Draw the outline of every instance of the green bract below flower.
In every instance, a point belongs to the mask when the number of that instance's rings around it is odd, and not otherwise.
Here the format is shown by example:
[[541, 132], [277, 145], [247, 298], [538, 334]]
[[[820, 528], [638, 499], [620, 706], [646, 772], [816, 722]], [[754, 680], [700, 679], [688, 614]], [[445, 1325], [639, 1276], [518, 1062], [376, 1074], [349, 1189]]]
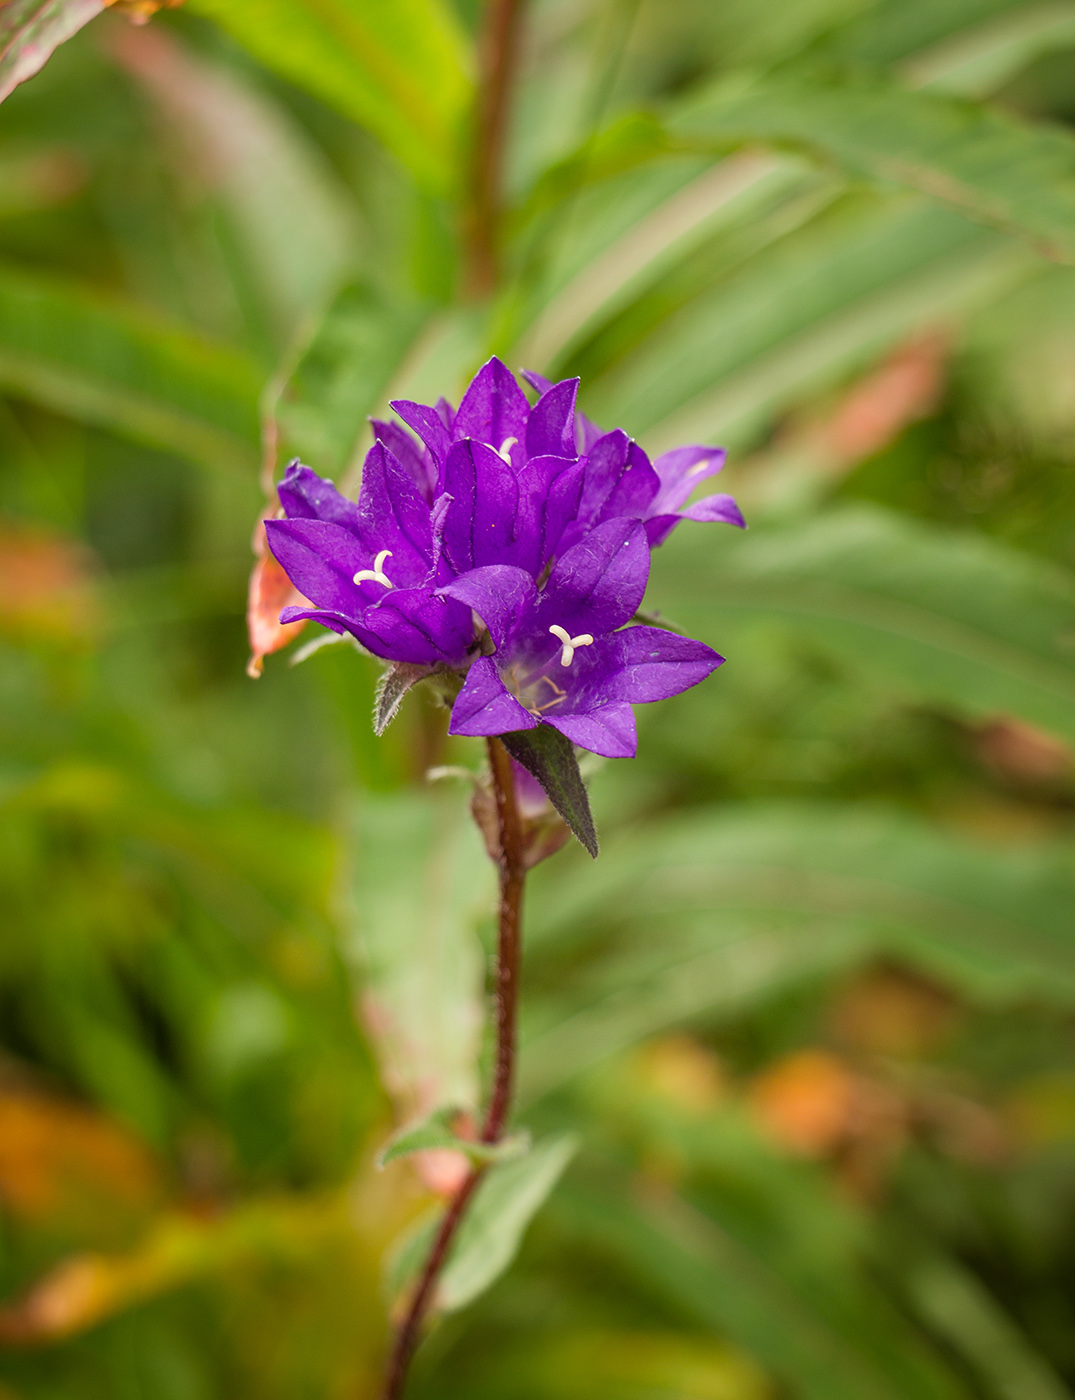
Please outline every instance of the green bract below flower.
[[632, 704], [668, 698], [706, 678], [723, 659], [706, 645], [658, 628], [631, 624], [646, 592], [651, 548], [663, 542], [682, 519], [744, 524], [732, 497], [714, 494], [686, 507], [693, 488], [723, 466], [722, 450], [698, 445], [676, 449], [653, 461], [621, 430], [603, 433], [575, 410], [577, 379], [553, 383], [527, 376], [540, 395], [533, 407], [510, 371], [494, 357], [476, 374], [457, 411], [442, 399], [434, 408], [400, 400], [391, 405], [405, 425], [374, 421], [375, 442], [366, 459], [359, 499], [352, 503], [306, 466], [292, 462], [278, 491], [285, 517], [266, 524], [270, 549], [311, 607], [284, 609], [282, 622], [312, 619], [339, 633], [350, 633], [369, 651], [391, 662], [457, 673], [461, 684], [452, 711], [450, 733], [485, 737], [551, 726], [574, 744], [607, 757], [633, 756], [637, 746]]

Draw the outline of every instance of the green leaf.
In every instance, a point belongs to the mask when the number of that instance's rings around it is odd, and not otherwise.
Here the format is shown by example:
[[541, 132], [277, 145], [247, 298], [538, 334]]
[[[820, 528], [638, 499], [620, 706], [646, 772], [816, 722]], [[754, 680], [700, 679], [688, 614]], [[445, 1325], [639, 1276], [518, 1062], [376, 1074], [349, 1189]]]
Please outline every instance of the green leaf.
[[511, 756], [533, 775], [579, 841], [594, 859], [598, 854], [598, 842], [584, 782], [581, 777], [573, 747], [563, 734], [549, 725], [542, 724], [531, 731], [514, 731], [500, 736]]
[[[608, 367], [595, 363], [583, 407], [601, 423], [622, 422], [655, 453], [684, 441], [718, 440], [728, 446], [742, 446], [766, 428], [776, 414], [874, 358], [893, 343], [946, 315], [955, 317], [1033, 273], [1040, 265], [1028, 250], [919, 198], [847, 197], [722, 277], [718, 276], [635, 343], [593, 347], [608, 356]], [[623, 319], [629, 335], [631, 312]]]
[[214, 19], [259, 60], [370, 130], [390, 148], [426, 188], [441, 195], [451, 193], [458, 178], [461, 127], [470, 98], [469, 57], [462, 32], [450, 5], [441, 0], [189, 0], [191, 8]]
[[261, 336], [268, 339], [272, 357], [293, 343], [297, 328], [334, 293], [356, 254], [357, 221], [353, 198], [320, 149], [282, 104], [221, 62], [211, 62], [157, 26], [149, 46], [130, 38], [112, 45], [115, 56], [154, 104], [161, 122], [182, 131], [184, 140], [172, 155], [178, 179], [190, 181], [192, 164], [205, 193], [222, 210], [225, 226], [242, 254], [236, 273], [254, 294]]
[[396, 714], [403, 699], [411, 688], [430, 674], [430, 668], [401, 662], [393, 662], [384, 670], [378, 682], [375, 693], [373, 725], [375, 734], [380, 737]]
[[419, 303], [393, 301], [363, 282], [344, 287], [320, 321], [285, 383], [275, 409], [288, 450], [315, 464], [323, 475], [343, 472], [351, 465], [363, 435], [368, 433], [368, 415], [379, 409], [389, 382], [429, 318], [429, 309]]
[[1058, 128], [1032, 125], [992, 109], [931, 92], [914, 92], [864, 81], [828, 82], [790, 77], [736, 90], [718, 87], [684, 104], [669, 123], [677, 137], [734, 144], [761, 139], [808, 150], [856, 175], [895, 183], [916, 190], [975, 219], [1028, 239], [1041, 254], [1061, 262], [1075, 262], [1075, 138]]
[[1075, 946], [1069, 914], [1075, 895], [1075, 865], [1061, 846], [1012, 853], [960, 839], [917, 819], [862, 806], [760, 805], [705, 812], [663, 824], [650, 823], [643, 835], [612, 837], [597, 868], [559, 870], [555, 887], [535, 890], [528, 954], [540, 977], [541, 960], [570, 948], [578, 971], [526, 1010], [519, 1097], [530, 1102], [615, 1051], [673, 1025], [719, 1023], [769, 999], [789, 985], [802, 984], [881, 954], [899, 957], [982, 998], [1008, 1000], [1032, 994], [1064, 1006], [1075, 1004]]
[[475, 1110], [478, 1100], [478, 1064], [484, 1009], [484, 961], [477, 930], [495, 907], [495, 876], [480, 837], [467, 812], [463, 795], [442, 789], [419, 793], [363, 794], [354, 807], [353, 894], [347, 917], [346, 953], [358, 979], [371, 1035], [387, 1081], [404, 1117], [422, 1115], [442, 1104]]
[[911, 1264], [905, 1284], [913, 1304], [931, 1328], [956, 1348], [978, 1375], [985, 1390], [997, 1400], [1071, 1400], [1071, 1392], [1047, 1360], [1033, 1349], [1032, 1344], [974, 1273], [951, 1258], [934, 1253]]
[[1075, 40], [1075, 12], [1069, 3], [1024, 4], [987, 18], [982, 24], [961, 29], [901, 62], [898, 72], [907, 85], [971, 97], [982, 97], [996, 91], [1042, 55], [1071, 47]]
[[[557, 1213], [571, 1228], [574, 1235], [615, 1258], [650, 1289], [692, 1321], [734, 1338], [788, 1385], [789, 1393], [809, 1400], [952, 1400], [962, 1393], [936, 1358], [929, 1356], [892, 1314], [870, 1317], [871, 1330], [864, 1333], [862, 1313], [881, 1310], [861, 1308], [853, 1320], [827, 1315], [825, 1290], [796, 1287], [777, 1260], [743, 1243], [706, 1212], [657, 1182], [649, 1180], [629, 1198], [626, 1185], [604, 1180], [600, 1190], [573, 1186], [558, 1200]], [[883, 1335], [879, 1346], [875, 1334], [883, 1329], [904, 1343], [898, 1366], [893, 1364]], [[859, 1288], [870, 1289], [865, 1278]]]
[[263, 376], [258, 366], [237, 352], [169, 324], [129, 304], [100, 297], [71, 282], [34, 276], [6, 267], [0, 268], [0, 385], [50, 409], [209, 465], [249, 471], [258, 461], [258, 397]]
[[1075, 580], [1065, 571], [980, 536], [943, 529], [872, 507], [835, 510], [806, 524], [725, 539], [717, 552], [701, 534], [679, 538], [655, 564], [652, 595], [693, 635], [701, 634], [725, 649], [731, 636], [727, 625], [763, 617], [778, 619], [845, 658], [848, 663], [885, 679], [898, 699], [955, 706], [967, 715], [1015, 714], [1075, 740]]
[[540, 1140], [526, 1154], [492, 1168], [483, 1178], [475, 1194], [441, 1278], [437, 1295], [439, 1307], [448, 1312], [459, 1310], [480, 1295], [508, 1268], [517, 1253], [527, 1226], [552, 1191], [579, 1145], [573, 1136], [565, 1135]]
[[529, 1137], [526, 1133], [509, 1136], [496, 1143], [487, 1143], [459, 1137], [451, 1128], [460, 1111], [448, 1105], [437, 1110], [421, 1123], [402, 1130], [393, 1136], [377, 1156], [376, 1163], [381, 1169], [396, 1159], [421, 1151], [432, 1149], [449, 1149], [463, 1153], [472, 1163], [483, 1165], [506, 1161], [526, 1153], [529, 1148]]
[[0, 101], [9, 96], [15, 87], [38, 72], [58, 46], [72, 36], [105, 8], [106, 0], [11, 0], [0, 8]]

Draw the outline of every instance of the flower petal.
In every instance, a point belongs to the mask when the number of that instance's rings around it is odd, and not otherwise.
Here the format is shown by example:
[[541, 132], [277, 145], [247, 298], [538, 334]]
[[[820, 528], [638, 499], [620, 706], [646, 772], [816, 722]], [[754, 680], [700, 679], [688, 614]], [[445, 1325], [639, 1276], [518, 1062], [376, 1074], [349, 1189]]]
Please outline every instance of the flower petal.
[[637, 750], [637, 732], [634, 714], [629, 703], [622, 701], [612, 701], [591, 712], [543, 716], [544, 722], [556, 728], [576, 745], [608, 758], [633, 757]]
[[530, 407], [525, 395], [509, 369], [494, 356], [475, 375], [461, 402], [454, 421], [453, 436], [456, 441], [469, 437], [491, 445], [497, 452], [509, 437], [521, 442], [525, 439]]
[[584, 477], [584, 465], [579, 459], [543, 455], [530, 458], [518, 475], [518, 506], [514, 529], [515, 547], [513, 562], [538, 576], [558, 546], [566, 526], [576, 515]]
[[646, 703], [665, 699], [680, 693], [703, 680], [723, 662], [723, 658], [705, 644], [662, 629], [644, 626], [632, 626], [617, 634], [615, 639], [619, 644], [621, 669], [608, 689], [624, 700], [636, 703]]
[[619, 627], [635, 613], [644, 595], [649, 573], [649, 552], [644, 529], [640, 521], [620, 518], [600, 525], [562, 555], [554, 567], [534, 615], [536, 631], [541, 632], [556, 624], [573, 634], [587, 632], [596, 636]]
[[664, 543], [678, 524], [687, 519], [704, 522], [728, 523], [746, 529], [746, 523], [733, 497], [725, 494], [716, 494], [704, 498], [683, 510], [649, 517], [644, 522], [650, 547], [655, 548]]
[[357, 504], [339, 493], [331, 480], [320, 477], [310, 468], [295, 458], [288, 465], [284, 476], [277, 489], [278, 497], [287, 517], [291, 519], [315, 519], [333, 522], [359, 534], [359, 521]]
[[353, 576], [359, 570], [370, 566], [369, 554], [354, 534], [338, 524], [316, 519], [266, 520], [265, 527], [269, 548], [299, 592], [317, 607], [351, 616], [361, 613], [379, 590], [377, 585], [354, 585]]
[[449, 733], [455, 735], [483, 736], [536, 728], [539, 721], [508, 692], [491, 658], [481, 657], [472, 664], [462, 688], [453, 705]]
[[428, 589], [417, 588], [387, 592], [377, 606], [366, 609], [361, 619], [361, 627], [375, 640], [365, 643], [371, 651], [388, 659], [426, 665], [447, 664], [462, 665], [473, 639], [474, 628], [470, 608], [456, 601], [439, 597]]
[[619, 516], [629, 516], [643, 518], [660, 488], [660, 481], [645, 452], [633, 441], [629, 443], [625, 465], [603, 505], [600, 518], [609, 519]]
[[370, 419], [375, 440], [382, 442], [401, 464], [415, 483], [426, 500], [431, 500], [436, 487], [438, 472], [437, 463], [427, 448], [416, 443], [413, 437], [396, 423], [377, 419]]
[[682, 513], [683, 518], [695, 521], [728, 523], [746, 529], [746, 523], [733, 497], [727, 494], [719, 493], [702, 498], [684, 509]]
[[472, 570], [452, 581], [438, 591], [441, 595], [456, 599], [478, 614], [488, 629], [494, 645], [499, 649], [507, 645], [519, 621], [532, 607], [538, 593], [531, 575], [523, 569], [507, 565], [491, 565]]
[[426, 577], [432, 558], [432, 528], [430, 520], [430, 506], [411, 477], [391, 452], [378, 440], [366, 455], [358, 504], [361, 533], [366, 546], [375, 554], [385, 549], [392, 550], [392, 561], [388, 573], [395, 585], [415, 585]]
[[576, 456], [574, 413], [579, 380], [575, 378], [560, 381], [545, 392], [530, 412], [526, 430], [526, 448], [528, 455]]
[[484, 442], [467, 439], [452, 445], [445, 472], [445, 492], [453, 497], [445, 515], [443, 535], [445, 551], [454, 568], [461, 573], [486, 564], [513, 562], [515, 520], [518, 506], [518, 490], [514, 469]]
[[657, 458], [653, 465], [661, 483], [659, 494], [653, 502], [652, 515], [675, 511], [688, 499], [692, 491], [704, 480], [718, 473], [723, 467], [726, 457], [724, 449], [698, 444], [675, 448]]
[[439, 470], [443, 471], [451, 441], [450, 434], [437, 410], [428, 406], [405, 400], [393, 400], [390, 405], [405, 423], [416, 433], [429, 451]]

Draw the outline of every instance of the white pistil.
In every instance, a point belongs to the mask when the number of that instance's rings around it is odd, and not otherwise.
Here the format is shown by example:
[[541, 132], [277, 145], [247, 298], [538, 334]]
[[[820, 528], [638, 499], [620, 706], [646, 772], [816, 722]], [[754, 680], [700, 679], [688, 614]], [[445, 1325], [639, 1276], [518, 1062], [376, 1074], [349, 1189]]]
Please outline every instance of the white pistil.
[[498, 450], [498, 455], [510, 466], [511, 464], [510, 450], [519, 440], [515, 437], [511, 436], [505, 439]]
[[554, 624], [548, 629], [551, 634], [555, 635], [562, 645], [560, 664], [564, 667], [570, 666], [576, 649], [593, 644], [594, 638], [589, 634], [580, 634], [574, 637], [570, 636], [566, 629]]
[[354, 576], [354, 584], [360, 584], [364, 581], [368, 580], [376, 582], [389, 589], [393, 587], [391, 580], [383, 573], [383, 562], [393, 553], [388, 548], [378, 553], [375, 559], [373, 569], [360, 570]]

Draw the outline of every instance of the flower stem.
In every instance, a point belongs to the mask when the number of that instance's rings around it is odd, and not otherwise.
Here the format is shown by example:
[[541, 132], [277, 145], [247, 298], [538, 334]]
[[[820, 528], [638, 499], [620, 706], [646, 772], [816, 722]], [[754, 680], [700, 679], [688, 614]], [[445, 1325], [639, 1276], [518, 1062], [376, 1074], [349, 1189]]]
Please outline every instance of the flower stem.
[[487, 0], [483, 29], [479, 43], [480, 70], [471, 176], [470, 202], [465, 229], [468, 290], [476, 297], [488, 296], [496, 287], [499, 273], [499, 240], [501, 217], [501, 179], [503, 152], [508, 122], [510, 90], [515, 70], [524, 0]]
[[[521, 914], [526, 872], [524, 844], [510, 757], [500, 739], [490, 736], [487, 744], [500, 833], [498, 865], [500, 894], [496, 972], [496, 1056], [492, 1090], [481, 1134], [481, 1142], [492, 1144], [501, 1140], [509, 1118], [515, 1073], [517, 1016], [521, 943]], [[398, 1331], [386, 1373], [381, 1400], [401, 1400], [410, 1363], [421, 1337], [422, 1328], [434, 1296], [436, 1282], [473, 1195], [487, 1167], [474, 1166], [450, 1201]]]

